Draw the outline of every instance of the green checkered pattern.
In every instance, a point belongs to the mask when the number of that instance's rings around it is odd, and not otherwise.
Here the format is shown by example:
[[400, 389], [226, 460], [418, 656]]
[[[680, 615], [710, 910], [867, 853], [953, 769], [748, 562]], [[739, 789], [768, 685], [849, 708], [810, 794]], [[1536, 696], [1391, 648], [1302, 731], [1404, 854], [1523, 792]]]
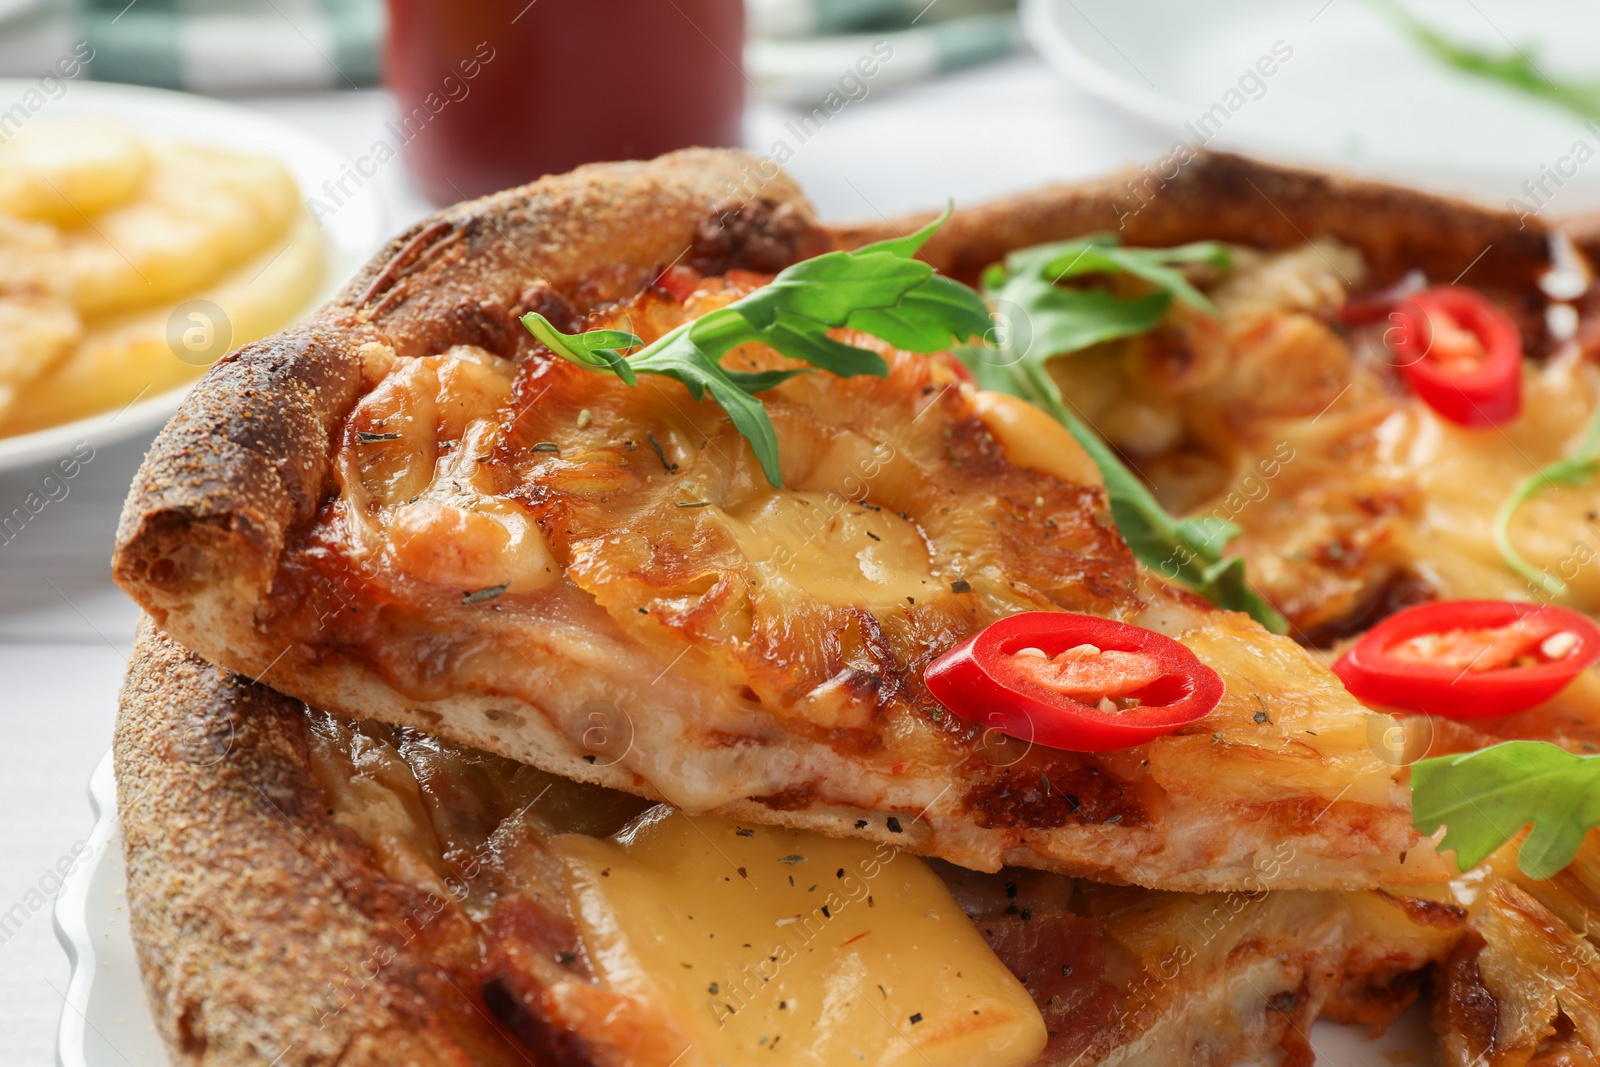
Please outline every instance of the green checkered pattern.
[[82, 0], [79, 12], [82, 36], [95, 48], [91, 74], [97, 79], [207, 92], [254, 91], [368, 86], [377, 83], [384, 16], [381, 0], [131, 0]]

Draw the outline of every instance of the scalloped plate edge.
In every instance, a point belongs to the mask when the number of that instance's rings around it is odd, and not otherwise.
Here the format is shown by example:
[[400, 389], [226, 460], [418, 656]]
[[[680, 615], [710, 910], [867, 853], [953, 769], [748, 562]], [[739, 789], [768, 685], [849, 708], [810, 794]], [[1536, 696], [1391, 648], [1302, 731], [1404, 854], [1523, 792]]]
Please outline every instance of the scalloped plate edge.
[[68, 956], [71, 972], [57, 1029], [57, 1067], [95, 1067], [116, 1062], [164, 1067], [170, 1062], [148, 1009], [127, 920], [124, 858], [121, 848], [112, 753], [108, 750], [89, 779], [88, 798], [95, 820], [80, 859], [65, 876], [52, 913], [55, 935]]

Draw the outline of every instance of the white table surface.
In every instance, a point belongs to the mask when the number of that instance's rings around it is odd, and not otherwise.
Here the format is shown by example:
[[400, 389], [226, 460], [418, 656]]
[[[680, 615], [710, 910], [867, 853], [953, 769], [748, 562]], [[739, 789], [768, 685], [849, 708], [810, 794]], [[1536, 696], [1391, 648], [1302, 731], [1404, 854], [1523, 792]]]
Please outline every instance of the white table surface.
[[[51, 930], [49, 906], [28, 910], [43, 876], [90, 828], [85, 788], [90, 772], [110, 743], [117, 693], [135, 618], [135, 607], [110, 583], [107, 564], [114, 527], [127, 485], [148, 442], [148, 437], [101, 449], [71, 484], [69, 496], [51, 504], [13, 541], [0, 547], [0, 813], [0, 975], [0, 1065], [38, 1067], [54, 1062], [53, 1039], [69, 969]], [[896, 92], [878, 92], [844, 108], [803, 145], [783, 125], [795, 112], [759, 102], [751, 104], [746, 143], [765, 153], [781, 138], [796, 150], [788, 167], [828, 218], [851, 218], [978, 199], [1051, 180], [1086, 176], [1159, 155], [1171, 138], [1116, 113], [1062, 82], [1033, 57], [1019, 57]], [[367, 149], [393, 114], [391, 100], [380, 91], [244, 99], [240, 102], [295, 124], [352, 159]], [[397, 162], [383, 169], [360, 195], [381, 196], [391, 230], [398, 230], [429, 211]], [[0, 475], [0, 515], [10, 511], [36, 486], [43, 470]], [[19, 927], [6, 926], [6, 913], [24, 917]]]

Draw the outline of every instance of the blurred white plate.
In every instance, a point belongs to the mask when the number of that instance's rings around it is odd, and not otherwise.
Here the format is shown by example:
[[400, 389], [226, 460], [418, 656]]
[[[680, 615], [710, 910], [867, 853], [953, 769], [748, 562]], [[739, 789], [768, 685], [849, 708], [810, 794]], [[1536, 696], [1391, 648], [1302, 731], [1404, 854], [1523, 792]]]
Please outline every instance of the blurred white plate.
[[[110, 118], [150, 135], [224, 145], [278, 158], [290, 169], [304, 196], [317, 192], [326, 180], [338, 178], [345, 161], [335, 152], [295, 128], [246, 108], [194, 95], [142, 87], [74, 80], [59, 99], [49, 100], [27, 121], [33, 123], [92, 117]], [[97, 446], [161, 425], [175, 412], [188, 386], [141, 398], [120, 411], [111, 411], [31, 433], [0, 438], [0, 471], [52, 460], [69, 454], [75, 442], [86, 440]], [[306, 307], [307, 312], [331, 298], [387, 238], [377, 195], [349, 199], [337, 211], [322, 216], [320, 233], [325, 244], [325, 276], [323, 286]], [[0, 79], [0, 111], [39, 87], [36, 80]]]
[[105, 1067], [133, 1065], [163, 1067], [170, 1062], [149, 1012], [128, 926], [123, 850], [117, 822], [112, 756], [109, 750], [90, 778], [89, 797], [96, 819], [86, 846], [86, 858], [67, 874], [54, 909], [54, 929], [71, 962], [71, 973], [58, 1032], [57, 1057], [58, 1067]]
[[[89, 793], [96, 820], [87, 848], [88, 859], [66, 876], [54, 913], [55, 930], [72, 963], [72, 970], [58, 1035], [58, 1067], [165, 1067], [170, 1063], [149, 1012], [128, 927], [122, 842], [118, 833], [112, 758], [108, 751], [92, 776]], [[1378, 1040], [1368, 1040], [1364, 1029], [1317, 1022], [1311, 1036], [1320, 1062], [1349, 1067], [1393, 1067], [1397, 1064], [1425, 1067], [1438, 1063], [1425, 1005], [1419, 1003]]]
[[[1388, 178], [1503, 205], [1511, 196], [1529, 201], [1523, 182], [1541, 180], [1543, 166], [1555, 167], [1583, 140], [1597, 156], [1580, 165], [1569, 159], [1562, 187], [1547, 181], [1543, 209], [1558, 215], [1600, 205], [1600, 122], [1588, 129], [1583, 118], [1556, 105], [1452, 68], [1417, 44], [1375, 0], [1122, 0], [1023, 0], [1023, 22], [1030, 41], [1058, 70], [1101, 98], [1160, 125], [1192, 147], [1200, 144]], [[1403, 7], [1450, 40], [1500, 55], [1519, 49], [1552, 79], [1590, 80], [1600, 75], [1600, 6], [1564, 0], [1407, 0]], [[1272, 75], [1253, 79], [1246, 74], [1277, 45]], [[1218, 104], [1224, 108], [1204, 131], [1195, 124]]]

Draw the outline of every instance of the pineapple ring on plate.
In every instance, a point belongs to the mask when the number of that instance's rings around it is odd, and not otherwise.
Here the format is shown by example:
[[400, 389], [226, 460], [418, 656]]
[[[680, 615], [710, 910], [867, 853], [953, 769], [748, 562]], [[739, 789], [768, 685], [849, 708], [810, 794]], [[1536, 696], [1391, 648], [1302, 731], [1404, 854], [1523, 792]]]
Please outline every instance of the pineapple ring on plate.
[[65, 226], [81, 226], [88, 219], [135, 198], [144, 185], [151, 164], [146, 144], [133, 130], [102, 119], [60, 123], [42, 123], [25, 126], [0, 147], [0, 212], [23, 218], [49, 222]]
[[176, 299], [203, 286], [236, 267], [289, 229], [299, 208], [297, 187], [285, 167], [276, 160], [211, 146], [172, 144], [152, 148], [152, 169], [139, 197], [66, 234], [67, 256], [78, 309], [89, 318]]
[[0, 437], [39, 430], [183, 385], [231, 348], [280, 329], [311, 301], [324, 276], [323, 243], [288, 170], [279, 160], [222, 147], [152, 139], [119, 124], [97, 119], [30, 125], [0, 148]]
[[69, 304], [55, 296], [35, 293], [0, 294], [0, 422], [8, 417], [22, 388], [56, 366], [82, 336], [81, 324]]
[[[303, 212], [290, 232], [175, 310], [165, 305], [146, 311], [138, 311], [90, 324], [60, 358], [40, 366], [9, 406], [0, 398], [0, 438], [64, 423], [87, 412], [109, 410], [139, 394], [152, 396], [184, 384], [236, 345], [267, 335], [289, 321], [312, 300], [324, 278], [323, 250], [314, 221]], [[4, 382], [5, 341], [0, 341], [0, 385]]]

